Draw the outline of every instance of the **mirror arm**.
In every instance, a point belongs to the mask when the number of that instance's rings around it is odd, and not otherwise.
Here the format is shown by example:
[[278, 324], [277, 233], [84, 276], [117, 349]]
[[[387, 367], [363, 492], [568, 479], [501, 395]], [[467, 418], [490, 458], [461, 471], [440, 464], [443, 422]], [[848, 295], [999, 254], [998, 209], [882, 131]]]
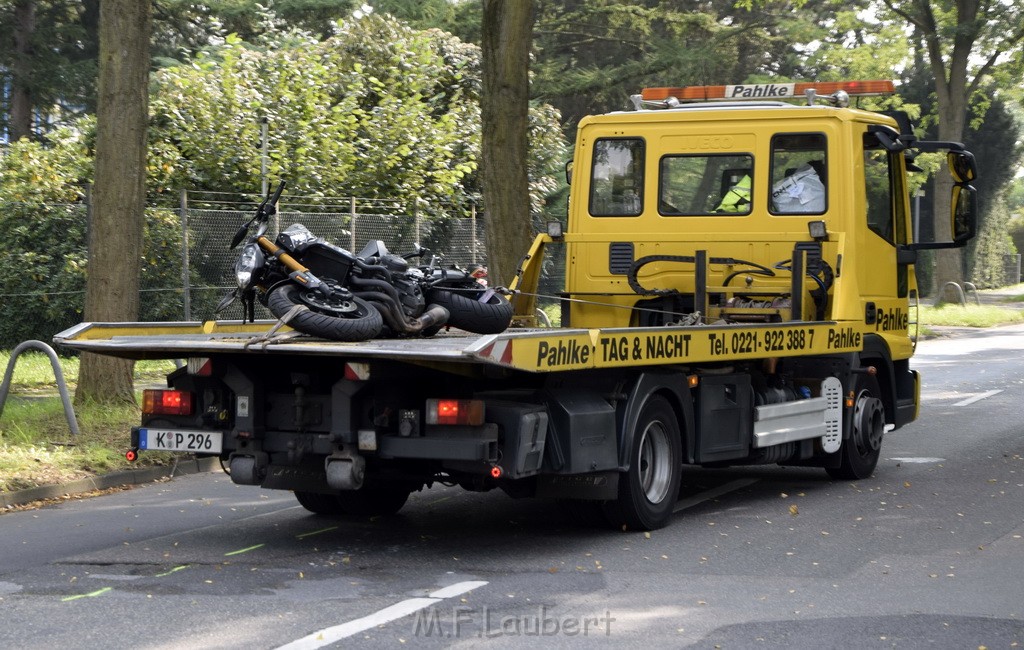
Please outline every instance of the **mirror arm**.
[[964, 144], [959, 142], [935, 141], [922, 141], [914, 142], [914, 148], [921, 152], [929, 153], [945, 151], [958, 152], [966, 151]]

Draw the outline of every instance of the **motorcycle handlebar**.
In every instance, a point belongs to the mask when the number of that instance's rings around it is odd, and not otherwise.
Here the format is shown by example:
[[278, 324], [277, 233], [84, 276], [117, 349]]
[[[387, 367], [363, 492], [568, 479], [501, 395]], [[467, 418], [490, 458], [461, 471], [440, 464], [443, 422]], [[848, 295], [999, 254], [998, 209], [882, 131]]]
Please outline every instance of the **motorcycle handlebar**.
[[268, 203], [272, 206], [276, 206], [277, 203], [286, 185], [286, 181], [282, 179], [274, 193], [270, 199]]

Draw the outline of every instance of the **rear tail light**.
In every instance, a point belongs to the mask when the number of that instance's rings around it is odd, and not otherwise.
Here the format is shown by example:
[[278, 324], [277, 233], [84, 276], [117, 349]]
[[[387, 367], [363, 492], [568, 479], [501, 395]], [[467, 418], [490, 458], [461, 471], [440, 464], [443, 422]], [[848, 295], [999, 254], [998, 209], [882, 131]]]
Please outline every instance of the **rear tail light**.
[[187, 391], [171, 390], [151, 390], [143, 390], [143, 401], [142, 410], [145, 415], [193, 415], [193, 394]]
[[480, 400], [431, 399], [426, 401], [426, 423], [434, 425], [465, 425], [478, 426], [484, 424], [484, 402]]

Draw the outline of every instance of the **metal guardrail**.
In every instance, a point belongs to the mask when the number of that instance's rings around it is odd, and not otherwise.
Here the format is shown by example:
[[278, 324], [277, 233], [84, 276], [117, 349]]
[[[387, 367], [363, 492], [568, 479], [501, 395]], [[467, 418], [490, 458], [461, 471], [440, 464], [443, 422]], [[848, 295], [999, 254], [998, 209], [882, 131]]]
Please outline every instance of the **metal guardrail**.
[[34, 340], [29, 340], [21, 343], [12, 350], [10, 358], [3, 381], [0, 385], [0, 415], [2, 415], [9, 391], [14, 369], [19, 355], [26, 350], [31, 349], [39, 350], [47, 354], [54, 372], [56, 384], [62, 400], [65, 414], [72, 435], [79, 435], [80, 431], [58, 358], [52, 347], [42, 341]]

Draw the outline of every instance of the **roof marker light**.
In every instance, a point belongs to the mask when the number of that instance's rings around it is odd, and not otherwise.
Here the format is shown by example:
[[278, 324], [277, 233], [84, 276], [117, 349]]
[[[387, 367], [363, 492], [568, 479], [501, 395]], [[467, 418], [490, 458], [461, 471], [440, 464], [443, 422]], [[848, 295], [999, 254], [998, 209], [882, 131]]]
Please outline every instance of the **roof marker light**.
[[859, 96], [882, 96], [892, 94], [896, 91], [891, 80], [871, 80], [866, 81], [815, 82], [791, 82], [751, 84], [644, 88], [641, 94], [642, 100], [648, 102], [664, 102], [665, 106], [670, 108], [681, 103], [713, 101], [763, 101], [797, 99], [805, 98], [809, 90], [821, 97], [841, 92], [850, 97]]

